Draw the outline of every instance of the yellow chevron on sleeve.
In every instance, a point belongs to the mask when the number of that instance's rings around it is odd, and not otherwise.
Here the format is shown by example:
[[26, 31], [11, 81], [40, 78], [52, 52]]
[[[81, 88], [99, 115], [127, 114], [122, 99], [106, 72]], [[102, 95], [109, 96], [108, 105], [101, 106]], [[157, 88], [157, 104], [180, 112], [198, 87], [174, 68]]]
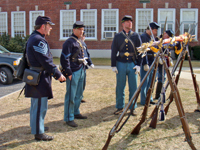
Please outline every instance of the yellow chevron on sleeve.
[[156, 53], [160, 50], [154, 47], [150, 47], [151, 50]]

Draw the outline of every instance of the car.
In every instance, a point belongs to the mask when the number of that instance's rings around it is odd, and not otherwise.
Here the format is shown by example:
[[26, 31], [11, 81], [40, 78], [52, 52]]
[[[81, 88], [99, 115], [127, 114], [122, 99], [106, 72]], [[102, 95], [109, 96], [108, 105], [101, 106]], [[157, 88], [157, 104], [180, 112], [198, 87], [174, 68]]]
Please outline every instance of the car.
[[1, 45], [0, 46], [0, 83], [7, 85], [5, 84], [11, 84], [16, 77], [14, 76], [14, 72], [16, 72], [16, 70], [23, 55], [22, 53], [17, 53], [11, 52]]

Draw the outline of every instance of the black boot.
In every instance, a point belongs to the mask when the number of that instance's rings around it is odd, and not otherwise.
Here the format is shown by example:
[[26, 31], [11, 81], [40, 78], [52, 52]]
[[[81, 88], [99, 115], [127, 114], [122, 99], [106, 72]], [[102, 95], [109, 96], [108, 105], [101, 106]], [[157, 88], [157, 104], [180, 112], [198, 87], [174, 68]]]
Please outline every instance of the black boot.
[[157, 85], [155, 97], [154, 99], [158, 99], [160, 96], [160, 95], [162, 88], [162, 82], [157, 82]]

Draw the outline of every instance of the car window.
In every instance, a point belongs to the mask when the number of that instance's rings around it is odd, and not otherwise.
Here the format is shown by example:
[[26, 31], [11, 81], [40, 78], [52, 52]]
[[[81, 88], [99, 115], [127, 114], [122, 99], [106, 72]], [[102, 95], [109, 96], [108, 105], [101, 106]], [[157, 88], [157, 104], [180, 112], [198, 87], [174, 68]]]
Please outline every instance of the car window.
[[0, 53], [10, 53], [7, 49], [0, 45]]

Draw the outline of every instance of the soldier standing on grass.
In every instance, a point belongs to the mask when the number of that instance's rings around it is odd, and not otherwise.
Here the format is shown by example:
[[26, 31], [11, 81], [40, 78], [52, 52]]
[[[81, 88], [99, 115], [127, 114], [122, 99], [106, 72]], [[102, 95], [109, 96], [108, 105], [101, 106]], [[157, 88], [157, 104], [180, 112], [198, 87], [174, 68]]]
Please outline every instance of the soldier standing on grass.
[[63, 74], [67, 77], [66, 88], [66, 92], [64, 106], [64, 120], [66, 124], [72, 127], [76, 127], [78, 126], [74, 121], [74, 119], [87, 119], [87, 117], [80, 114], [79, 106], [80, 106], [82, 96], [83, 92], [84, 74], [85, 76], [84, 64], [87, 63], [84, 58], [84, 53], [83, 46], [80, 40], [82, 36], [84, 31], [84, 27], [85, 27], [82, 21], [76, 21], [73, 25], [73, 34], [64, 42], [60, 59]]
[[[145, 31], [141, 36], [142, 42], [145, 43], [150, 42], [152, 38], [156, 37], [157, 35], [157, 31], [159, 27], [159, 25], [155, 22], [151, 22]], [[152, 51], [148, 51], [147, 53], [147, 57], [144, 57], [143, 59], [142, 66], [140, 71], [141, 77], [141, 81], [142, 81], [147, 72], [149, 68], [153, 62], [155, 58], [156, 55], [157, 54]], [[141, 88], [141, 93], [140, 91], [141, 96], [141, 100], [140, 101], [141, 105], [145, 105], [146, 100], [147, 92], [150, 86], [153, 75], [153, 68], [152, 70], [145, 81]], [[152, 95], [151, 97], [150, 104], [156, 104], [153, 101]], [[151, 35], [151, 31], [152, 29], [152, 34], [154, 35]], [[150, 29], [149, 27], [150, 25]], [[155, 37], [152, 37], [153, 36]]]
[[[139, 47], [141, 43], [140, 44], [139, 36], [138, 34], [132, 31], [131, 32], [132, 26], [132, 16], [127, 15], [122, 18], [122, 24], [123, 30], [119, 33], [116, 34], [113, 40], [111, 48], [111, 65], [112, 69], [116, 74], [117, 85], [116, 86], [116, 106], [117, 110], [113, 113], [116, 115], [120, 114], [122, 112], [125, 105], [125, 99], [124, 101], [125, 95], [124, 91], [126, 84], [126, 78], [128, 75], [129, 93], [129, 100], [130, 100], [137, 88], [137, 73], [139, 73], [140, 69], [140, 62], [141, 58], [137, 54], [136, 46], [137, 47]], [[130, 108], [134, 107], [134, 109], [131, 113], [132, 115], [136, 115], [135, 108], [137, 107], [137, 103], [136, 102], [135, 106], [131, 105]]]
[[[85, 32], [83, 32], [83, 36], [81, 38], [82, 45], [84, 50], [84, 57], [86, 64], [84, 64], [85, 75], [84, 74], [85, 79], [84, 77], [83, 90], [84, 91], [85, 90], [86, 82], [86, 68], [87, 70], [89, 66], [92, 68], [94, 68], [94, 64], [93, 64], [91, 59], [90, 56], [89, 52], [88, 51], [87, 46], [85, 42], [85, 35], [86, 37]], [[82, 94], [81, 102], [84, 103], [87, 101], [83, 100], [83, 96]]]
[[55, 25], [56, 24], [52, 23], [50, 18], [48, 17], [42, 16], [38, 16], [35, 22], [35, 31], [33, 32], [28, 40], [26, 49], [27, 57], [30, 67], [30, 69], [34, 67], [35, 68], [41, 69], [41, 74], [39, 84], [35, 86], [33, 85], [26, 84], [25, 89], [25, 97], [31, 97], [30, 119], [31, 133], [35, 135], [35, 139], [38, 140], [48, 141], [49, 140], [53, 140], [53, 136], [48, 136], [43, 132], [48, 130], [48, 127], [44, 127], [44, 120], [48, 107], [48, 99], [54, 98], [53, 97], [53, 95], [51, 85], [52, 76], [57, 80], [61, 82], [65, 81], [66, 79], [60, 72], [57, 68], [55, 64], [53, 64], [53, 58], [50, 52], [50, 47], [44, 37], [50, 35], [50, 32], [52, 29], [51, 25]]

